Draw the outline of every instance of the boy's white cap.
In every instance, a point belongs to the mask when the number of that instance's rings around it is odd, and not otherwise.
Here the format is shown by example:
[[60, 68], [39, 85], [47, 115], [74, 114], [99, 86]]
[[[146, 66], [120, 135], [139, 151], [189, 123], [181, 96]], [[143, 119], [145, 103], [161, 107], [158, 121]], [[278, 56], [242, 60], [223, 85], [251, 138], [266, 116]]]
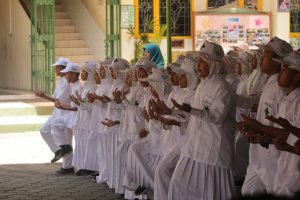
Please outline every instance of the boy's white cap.
[[62, 73], [72, 72], [79, 73], [81, 72], [81, 68], [80, 65], [75, 63], [69, 62], [66, 67], [65, 69], [60, 71]]
[[224, 57], [224, 51], [221, 45], [207, 41], [205, 41], [200, 50], [198, 55], [201, 57], [211, 59], [209, 60], [218, 61], [222, 61]]
[[54, 64], [50, 65], [54, 67], [57, 66], [68, 66], [66, 65], [70, 62], [69, 59], [60, 57], [59, 59], [58, 57], [58, 59]]
[[146, 78], [140, 79], [139, 79], [140, 81], [159, 82], [163, 82], [165, 81], [164, 76], [164, 74], [162, 70], [155, 68], [152, 69], [152, 74]]
[[300, 71], [300, 53], [295, 51], [294, 51], [291, 53], [283, 59], [282, 60], [278, 59], [273, 59], [277, 62], [288, 65], [289, 68], [294, 69], [298, 71]]
[[285, 41], [281, 39], [276, 36], [270, 40], [266, 45], [268, 47], [274, 52], [281, 58], [284, 58], [290, 54], [293, 50], [292, 46], [288, 43]]

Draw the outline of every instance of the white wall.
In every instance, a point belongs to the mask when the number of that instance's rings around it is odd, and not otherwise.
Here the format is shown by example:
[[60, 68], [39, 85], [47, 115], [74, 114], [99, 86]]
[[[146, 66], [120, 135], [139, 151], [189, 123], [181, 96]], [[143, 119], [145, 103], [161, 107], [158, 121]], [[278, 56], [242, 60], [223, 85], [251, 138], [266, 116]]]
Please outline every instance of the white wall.
[[287, 41], [289, 41], [290, 20], [290, 16], [289, 12], [277, 12], [277, 1], [273, 0], [264, 0], [263, 3], [263, 11], [267, 12], [271, 12], [272, 22], [272, 36], [278, 36], [278, 37]]
[[[61, 2], [68, 15], [71, 19], [71, 23], [75, 25], [76, 29], [80, 34], [80, 35], [90, 49], [92, 54], [96, 55], [97, 58], [101, 59], [105, 59], [105, 47], [104, 43], [105, 35], [105, 30], [100, 28], [90, 12], [88, 11], [86, 7], [81, 0], [61, 0]], [[105, 16], [105, 8], [104, 4], [97, 4], [98, 0], [89, 0], [93, 3], [99, 7], [98, 12]], [[104, 16], [102, 23], [105, 25], [105, 18]], [[87, 4], [90, 5], [92, 4]]]
[[[0, 87], [4, 88], [26, 90], [31, 90], [31, 59], [30, 36], [30, 21], [28, 17], [20, 4], [18, 0], [11, 0], [11, 19], [10, 16], [9, 0], [0, 0], [0, 22], [1, 26], [0, 31]], [[10, 32], [10, 18], [11, 20], [11, 35]]]

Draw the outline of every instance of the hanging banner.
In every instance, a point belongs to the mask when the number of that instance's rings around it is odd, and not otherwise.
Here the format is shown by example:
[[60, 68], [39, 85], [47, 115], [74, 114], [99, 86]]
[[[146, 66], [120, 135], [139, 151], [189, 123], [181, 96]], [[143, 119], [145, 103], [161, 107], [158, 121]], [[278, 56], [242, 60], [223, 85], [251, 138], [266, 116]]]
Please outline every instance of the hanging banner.
[[130, 5], [121, 5], [121, 29], [126, 29], [130, 27], [130, 26], [134, 27], [134, 17], [135, 19], [134, 12], [134, 6]]

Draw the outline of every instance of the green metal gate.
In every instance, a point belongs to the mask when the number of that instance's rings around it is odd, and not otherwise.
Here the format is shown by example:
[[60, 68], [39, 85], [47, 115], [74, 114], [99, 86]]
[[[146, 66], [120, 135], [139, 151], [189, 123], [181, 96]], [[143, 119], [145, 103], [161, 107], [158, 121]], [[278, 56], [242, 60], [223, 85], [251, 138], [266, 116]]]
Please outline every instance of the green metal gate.
[[52, 93], [55, 86], [55, 77], [54, 68], [51, 67], [51, 65], [55, 60], [55, 0], [32, 0], [31, 7], [31, 48], [32, 86], [33, 91], [38, 89], [44, 91], [49, 94]]
[[106, 47], [106, 56], [109, 57], [114, 57], [121, 56], [120, 49], [120, 0], [106, 0], [106, 41], [105, 39]]

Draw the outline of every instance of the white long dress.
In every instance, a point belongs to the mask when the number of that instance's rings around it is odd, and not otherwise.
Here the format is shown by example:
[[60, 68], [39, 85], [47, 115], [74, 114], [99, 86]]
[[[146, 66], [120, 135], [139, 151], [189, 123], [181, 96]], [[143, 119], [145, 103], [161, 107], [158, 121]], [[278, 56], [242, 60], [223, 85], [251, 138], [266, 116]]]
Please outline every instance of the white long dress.
[[[115, 188], [117, 184], [116, 181], [116, 167], [115, 152], [117, 151], [118, 135], [119, 125], [115, 125], [117, 126], [109, 127], [104, 126], [104, 134], [105, 132], [104, 139], [105, 143], [102, 143], [104, 148], [103, 147], [105, 159], [106, 168], [108, 173], [108, 179], [107, 183], [110, 188]], [[110, 101], [107, 106], [107, 109], [105, 114], [105, 118], [115, 121], [121, 119], [122, 109], [122, 105], [118, 104], [114, 101]], [[115, 80], [114, 80], [112, 85], [107, 96], [113, 99], [113, 97], [112, 93], [117, 89], [122, 91], [123, 90], [125, 86], [124, 79], [119, 78]]]
[[138, 106], [141, 99], [145, 92], [141, 86], [137, 84], [130, 88], [130, 93], [126, 95], [126, 99], [122, 101], [123, 108], [118, 135], [118, 145], [117, 150], [115, 154], [116, 166], [116, 182], [115, 193], [125, 194], [125, 188], [123, 184], [124, 180], [125, 173], [126, 167], [126, 159], [128, 150], [130, 145], [135, 143], [140, 140], [138, 134], [140, 129], [145, 127], [145, 122], [141, 110]]
[[[167, 136], [168, 138], [167, 147], [168, 147], [164, 153], [164, 156], [159, 163], [157, 167], [155, 172], [154, 187], [154, 200], [162, 200], [167, 199], [168, 195], [168, 191], [172, 175], [175, 169], [177, 163], [179, 159], [182, 145], [185, 141], [186, 137], [186, 130], [189, 119], [186, 115], [176, 115], [174, 118], [181, 123], [181, 127], [172, 126], [170, 131]], [[185, 103], [190, 105], [194, 95], [196, 91], [186, 88], [179, 90], [180, 96], [174, 99], [178, 102], [177, 103], [181, 104]]]
[[[126, 170], [124, 178], [124, 185], [128, 186], [133, 183], [136, 183], [140, 185], [148, 188], [153, 189], [154, 181], [155, 170], [158, 163], [162, 156], [161, 136], [161, 132], [162, 128], [160, 123], [155, 120], [151, 120], [146, 124], [146, 128], [149, 132], [148, 136], [141, 141], [131, 145], [129, 148], [127, 156], [127, 163]], [[139, 107], [143, 109], [145, 106], [146, 110], [148, 107], [149, 101], [152, 97], [151, 90], [147, 88]]]
[[235, 110], [234, 94], [229, 86], [224, 79], [222, 75], [212, 75], [209, 79], [202, 80], [196, 91], [192, 106], [200, 110], [192, 109], [191, 115], [187, 129], [187, 139], [182, 148], [180, 157], [171, 180], [168, 195], [168, 200], [218, 200], [229, 199], [234, 195], [235, 191], [233, 174], [234, 150]]
[[[99, 171], [100, 175], [100, 176], [97, 177], [97, 182], [99, 183], [108, 181], [108, 173], [106, 167], [104, 156], [104, 143], [105, 145], [104, 136], [104, 129], [105, 127], [100, 123], [105, 119], [105, 115], [107, 108], [107, 104], [103, 103], [99, 100], [96, 99], [93, 104], [93, 107], [91, 113], [91, 118], [89, 124], [89, 136], [87, 140], [91, 142], [88, 143], [94, 144], [94, 147], [89, 149], [95, 152], [96, 154], [94, 158], [95, 162], [97, 162], [98, 169], [94, 171]], [[104, 95], [108, 96], [112, 82], [111, 78], [109, 77], [105, 79], [102, 79], [100, 84], [94, 93], [98, 96], [102, 96]]]
[[90, 79], [94, 79], [93, 75], [92, 78], [88, 77], [89, 81], [88, 79], [85, 83], [84, 81], [84, 87], [82, 93], [81, 92], [81, 97], [85, 102], [80, 104], [74, 121], [73, 130], [75, 145], [74, 149], [73, 164], [75, 171], [82, 169], [94, 170], [94, 168], [90, 167], [85, 164], [86, 163], [85, 158], [86, 160], [86, 151], [88, 146], [86, 137], [87, 138], [89, 130], [89, 122], [91, 118], [91, 116], [92, 104], [88, 103], [87, 100], [87, 94], [90, 93], [94, 93], [97, 87], [95, 81]]

